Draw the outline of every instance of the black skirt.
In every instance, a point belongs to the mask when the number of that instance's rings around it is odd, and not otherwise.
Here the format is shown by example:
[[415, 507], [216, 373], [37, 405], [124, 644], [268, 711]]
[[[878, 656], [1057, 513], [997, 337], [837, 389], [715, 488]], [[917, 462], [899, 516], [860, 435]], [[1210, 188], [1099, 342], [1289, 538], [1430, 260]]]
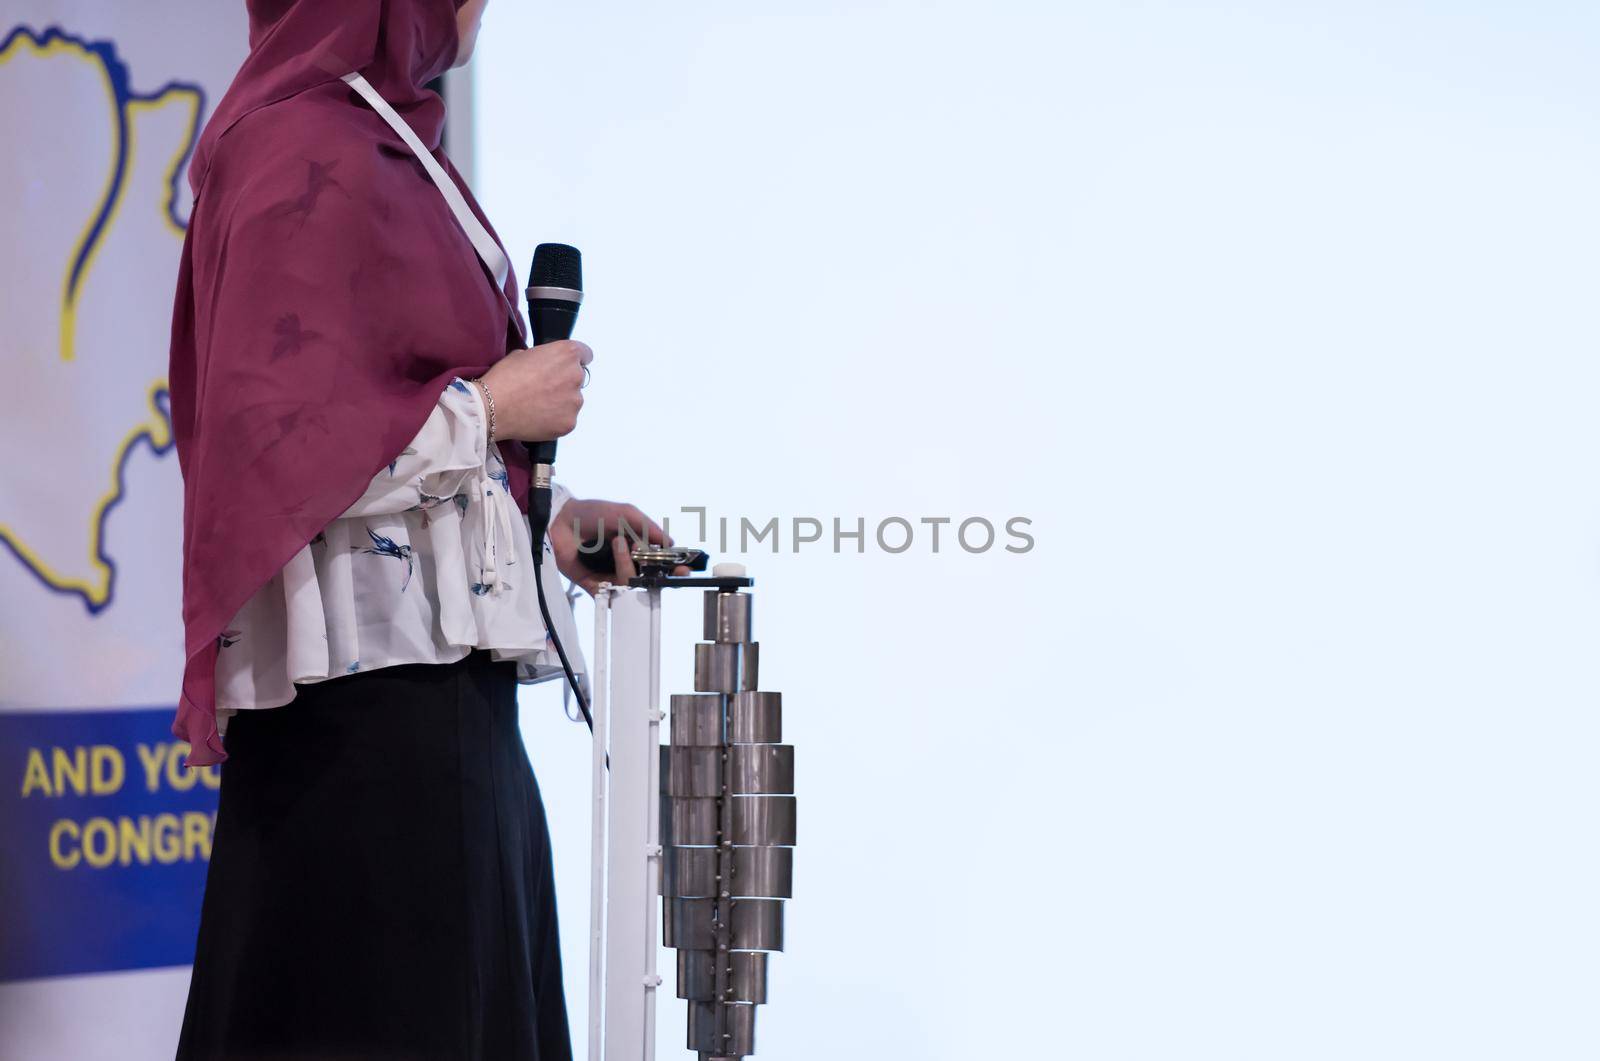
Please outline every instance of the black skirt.
[[184, 1059], [491, 1059], [497, 1061], [569, 1061], [571, 1054], [560, 963], [551, 855], [544, 811], [517, 724], [515, 667], [478, 651], [456, 664], [395, 666], [302, 687], [285, 707], [238, 713], [229, 722], [218, 813], [190, 990], [177, 1056]]

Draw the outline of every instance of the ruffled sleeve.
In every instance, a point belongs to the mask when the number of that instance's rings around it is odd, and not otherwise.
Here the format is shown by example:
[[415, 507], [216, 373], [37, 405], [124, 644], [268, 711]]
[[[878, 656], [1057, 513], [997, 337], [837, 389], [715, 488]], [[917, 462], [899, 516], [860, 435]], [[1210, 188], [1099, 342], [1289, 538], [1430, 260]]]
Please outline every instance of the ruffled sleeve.
[[[360, 498], [294, 557], [238, 614], [223, 634], [217, 666], [217, 702], [222, 722], [235, 710], [279, 706], [294, 698], [294, 685], [404, 663], [443, 663], [459, 659], [474, 647], [491, 650], [496, 658], [517, 661], [519, 681], [536, 681], [561, 674], [537, 602], [535, 575], [543, 584], [557, 630], [580, 672], [583, 668], [577, 633], [548, 541], [542, 570], [533, 565], [529, 531], [512, 495], [499, 445], [487, 440], [487, 415], [476, 387], [458, 378], [443, 390], [434, 409], [411, 443], [374, 477]], [[559, 512], [571, 495], [557, 485], [552, 507]]]
[[[427, 509], [452, 500], [485, 471], [487, 440], [485, 417], [476, 387], [457, 377], [445, 389], [421, 430], [393, 461], [373, 478], [362, 497], [342, 514], [341, 518], [384, 515]], [[501, 477], [506, 474], [495, 456]]]

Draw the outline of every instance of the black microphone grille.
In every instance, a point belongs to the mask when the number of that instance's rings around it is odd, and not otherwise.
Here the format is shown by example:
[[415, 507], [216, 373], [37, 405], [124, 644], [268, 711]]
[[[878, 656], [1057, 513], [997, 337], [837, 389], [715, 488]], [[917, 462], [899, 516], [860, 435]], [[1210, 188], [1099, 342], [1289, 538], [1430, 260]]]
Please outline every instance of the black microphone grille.
[[581, 255], [577, 248], [559, 243], [542, 243], [536, 247], [528, 279], [528, 287], [549, 287], [564, 288], [583, 291]]

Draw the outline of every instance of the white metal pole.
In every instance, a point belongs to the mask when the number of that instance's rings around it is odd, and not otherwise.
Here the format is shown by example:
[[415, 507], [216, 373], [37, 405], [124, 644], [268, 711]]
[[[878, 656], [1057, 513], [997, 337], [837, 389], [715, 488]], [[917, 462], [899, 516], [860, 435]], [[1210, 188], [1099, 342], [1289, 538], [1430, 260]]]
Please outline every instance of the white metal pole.
[[655, 1055], [657, 992], [662, 980], [657, 968], [658, 949], [657, 920], [661, 879], [662, 847], [660, 841], [660, 729], [663, 716], [660, 705], [661, 589], [650, 589], [649, 594], [650, 610], [649, 661], [648, 754], [647, 798], [645, 806], [647, 875], [644, 920], [646, 965], [644, 978], [645, 994], [644, 1061], [653, 1061]]
[[609, 626], [611, 596], [616, 591], [608, 584], [603, 584], [595, 596], [594, 664], [591, 687], [591, 715], [595, 726], [592, 743], [592, 789], [588, 1049], [588, 1061], [603, 1061], [603, 1017], [604, 1013], [603, 966], [605, 919], [607, 784], [606, 769], [610, 649]]
[[647, 1008], [655, 996], [646, 983], [656, 940], [648, 934], [649, 897], [658, 887], [650, 871], [655, 864], [648, 854], [649, 834], [660, 792], [649, 789], [652, 761], [659, 762], [659, 746], [650, 746], [650, 716], [657, 711], [651, 686], [651, 595], [639, 590], [619, 590], [611, 606], [612, 665], [608, 671], [611, 726], [607, 833], [606, 924], [604, 946], [604, 1061], [640, 1061], [649, 1057], [646, 1039]]

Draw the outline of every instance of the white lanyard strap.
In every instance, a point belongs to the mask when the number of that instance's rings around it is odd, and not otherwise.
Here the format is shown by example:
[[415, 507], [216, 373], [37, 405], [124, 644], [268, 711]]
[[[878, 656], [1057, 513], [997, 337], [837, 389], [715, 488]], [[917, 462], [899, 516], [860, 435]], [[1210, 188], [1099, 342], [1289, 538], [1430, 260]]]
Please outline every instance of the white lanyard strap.
[[[503, 300], [505, 286], [509, 273], [509, 263], [501, 248], [468, 206], [459, 189], [411, 128], [364, 77], [355, 71], [344, 76], [343, 80], [354, 88], [394, 130], [414, 153], [443, 197], [480, 258], [493, 277]], [[509, 314], [521, 333], [521, 322], [519, 316], [512, 307]]]

